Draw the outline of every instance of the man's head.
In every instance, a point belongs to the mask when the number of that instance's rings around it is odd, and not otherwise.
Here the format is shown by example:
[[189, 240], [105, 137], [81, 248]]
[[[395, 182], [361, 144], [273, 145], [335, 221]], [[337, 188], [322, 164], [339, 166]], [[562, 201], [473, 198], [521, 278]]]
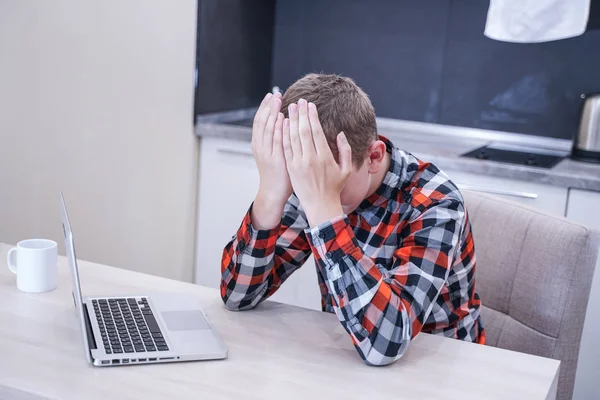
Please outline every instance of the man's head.
[[360, 203], [379, 186], [380, 182], [373, 181], [373, 176], [379, 174], [385, 158], [385, 144], [378, 139], [376, 120], [374, 109], [367, 95], [352, 79], [338, 75], [308, 74], [297, 81], [286, 90], [283, 96], [281, 110], [288, 118], [288, 106], [302, 99], [315, 103], [321, 124], [329, 145], [336, 160], [338, 155], [336, 138], [340, 132], [344, 132], [352, 150], [353, 170], [341, 195], [342, 206], [347, 214], [357, 208]]

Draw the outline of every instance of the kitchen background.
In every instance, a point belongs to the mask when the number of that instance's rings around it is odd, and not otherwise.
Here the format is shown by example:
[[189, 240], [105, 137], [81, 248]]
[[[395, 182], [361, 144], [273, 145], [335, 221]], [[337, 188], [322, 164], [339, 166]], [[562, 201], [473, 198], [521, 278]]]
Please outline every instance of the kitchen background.
[[259, 1], [255, 2], [201, 0], [199, 4], [198, 67], [196, 114], [255, 106], [272, 86], [279, 86], [283, 90], [304, 74], [310, 72], [338, 73], [352, 77], [370, 95], [378, 116], [398, 119], [486, 129], [566, 139], [571, 139], [577, 130], [583, 101], [579, 95], [600, 92], [600, 3], [593, 0], [587, 30], [583, 35], [569, 39], [543, 43], [525, 44], [496, 41], [483, 36], [490, 1], [480, 0], [431, 0], [424, 2], [405, 0], [379, 0], [375, 3], [362, 0]]
[[[18, 2], [0, 1], [0, 110], [0, 241], [11, 244], [28, 237], [47, 237], [61, 243], [58, 191], [64, 190], [77, 242], [79, 258], [187, 281], [209, 277], [211, 284], [218, 283], [220, 250], [235, 230], [254, 193], [257, 176], [247, 141], [248, 131], [228, 137], [234, 128], [215, 124], [193, 123], [196, 116], [216, 111], [235, 110], [256, 106], [266, 91], [276, 84], [283, 89], [304, 72], [319, 71], [349, 74], [370, 93], [379, 116], [452, 125], [468, 145], [478, 146], [467, 126], [560, 138], [568, 143], [579, 119], [580, 93], [600, 91], [598, 0], [592, 0], [591, 29], [578, 38], [538, 44], [513, 44], [496, 42], [483, 36], [484, 15], [488, 2], [471, 0], [413, 2], [405, 1], [309, 0], [304, 2], [261, 0], [178, 0], [75, 2], [68, 0], [31, 0]], [[452, 171], [452, 176], [466, 176], [480, 184], [539, 194], [530, 204], [580, 223], [600, 223], [600, 189], [578, 185], [555, 185], [548, 177], [568, 182], [570, 169], [542, 171], [538, 168], [525, 168], [527, 179], [493, 176], [491, 170], [515, 173], [523, 168], [475, 160], [456, 162], [462, 169]], [[594, 398], [600, 349], [595, 343], [600, 331], [600, 289], [590, 296], [586, 335], [581, 342], [579, 399]], [[427, 153], [438, 147], [454, 156], [458, 140], [452, 135], [443, 140], [423, 128], [403, 141], [407, 149]], [[597, 185], [600, 172], [596, 166], [563, 160], [559, 165], [575, 166], [586, 173], [586, 182]], [[310, 302], [319, 301], [297, 285], [298, 300]], [[308, 265], [295, 276], [315, 277]], [[194, 66], [198, 85], [194, 88]], [[293, 281], [285, 289], [294, 290]]]

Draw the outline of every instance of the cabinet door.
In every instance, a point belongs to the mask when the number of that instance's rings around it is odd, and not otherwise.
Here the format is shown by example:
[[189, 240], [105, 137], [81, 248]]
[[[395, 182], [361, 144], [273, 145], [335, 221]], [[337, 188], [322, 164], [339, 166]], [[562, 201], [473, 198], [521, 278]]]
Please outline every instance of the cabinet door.
[[569, 189], [569, 201], [567, 211], [567, 218], [575, 222], [600, 231], [600, 192], [596, 192], [574, 189]]
[[[600, 260], [599, 258], [594, 274], [581, 341], [577, 372], [573, 399], [588, 399], [597, 397], [597, 379], [600, 368], [600, 348], [597, 342], [600, 334]], [[569, 199], [566, 217], [574, 222], [600, 231], [600, 193], [595, 192], [572, 189], [569, 192]]]
[[[239, 227], [243, 218], [255, 196], [258, 189], [259, 179], [258, 171], [252, 155], [249, 142], [215, 138], [202, 138], [200, 146], [200, 177], [198, 199], [196, 251], [195, 283], [218, 289], [220, 281], [220, 268], [223, 248], [231, 239]], [[289, 304], [295, 304], [296, 290], [293, 279], [282, 286], [271, 299]]]
[[444, 170], [453, 182], [461, 189], [485, 193], [494, 196], [517, 202], [548, 214], [556, 216], [565, 216], [565, 212], [568, 193], [568, 189], [549, 185], [481, 175], [462, 172], [454, 170]]
[[249, 143], [210, 138], [202, 138], [200, 146], [200, 177], [198, 199], [196, 265], [195, 281], [199, 284], [211, 287], [219, 287], [220, 277], [220, 264], [223, 248], [236, 232], [244, 215], [254, 198], [258, 187], [258, 173], [252, 155]]

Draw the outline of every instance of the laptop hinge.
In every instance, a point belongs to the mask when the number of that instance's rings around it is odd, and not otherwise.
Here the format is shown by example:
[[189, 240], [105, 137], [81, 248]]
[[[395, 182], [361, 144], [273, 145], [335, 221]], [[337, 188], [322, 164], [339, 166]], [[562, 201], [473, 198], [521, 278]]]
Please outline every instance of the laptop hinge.
[[85, 310], [84, 315], [85, 322], [86, 326], [86, 332], [90, 349], [90, 350], [94, 350], [98, 348], [97, 347], [95, 339], [93, 334], [93, 330], [89, 316], [89, 314], [87, 304], [83, 304]]

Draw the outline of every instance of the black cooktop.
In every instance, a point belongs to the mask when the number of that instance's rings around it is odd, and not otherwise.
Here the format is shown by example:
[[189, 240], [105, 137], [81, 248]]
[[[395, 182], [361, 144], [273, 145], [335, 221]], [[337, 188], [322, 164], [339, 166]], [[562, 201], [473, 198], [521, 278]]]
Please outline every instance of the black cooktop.
[[476, 158], [476, 159], [523, 165], [534, 167], [547, 168], [552, 168], [566, 156], [561, 155], [549, 154], [542, 154], [533, 152], [512, 150], [499, 149], [488, 146], [484, 146], [464, 154], [460, 157]]

